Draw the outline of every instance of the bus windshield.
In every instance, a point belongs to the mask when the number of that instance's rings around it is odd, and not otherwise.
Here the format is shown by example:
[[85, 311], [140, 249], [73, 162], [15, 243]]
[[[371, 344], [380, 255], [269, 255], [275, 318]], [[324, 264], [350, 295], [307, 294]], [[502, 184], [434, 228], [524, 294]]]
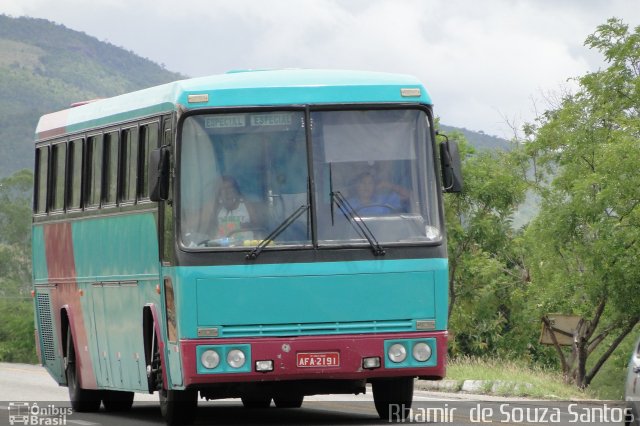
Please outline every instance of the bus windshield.
[[438, 214], [437, 191], [429, 123], [426, 113], [420, 110], [392, 110], [325, 111], [312, 113], [312, 131], [314, 168], [316, 189], [316, 209], [318, 221], [318, 244], [323, 245], [365, 244], [362, 226], [352, 226], [360, 224], [365, 225], [375, 239], [384, 244], [439, 241], [441, 237]]
[[[310, 247], [314, 244], [321, 246], [368, 245], [362, 224], [382, 244], [436, 242], [441, 240], [433, 152], [427, 113], [417, 109], [375, 109], [371, 110], [312, 111], [310, 126], [306, 125], [304, 111], [279, 111], [190, 115], [184, 121], [181, 137], [180, 166], [180, 230], [182, 246], [192, 249], [222, 249], [254, 247], [284, 223], [286, 227], [279, 231], [267, 248], [283, 246]], [[307, 142], [307, 130], [311, 139], [315, 196], [310, 198]], [[316, 216], [316, 237], [312, 235], [311, 214]]]
[[[308, 175], [304, 113], [297, 111], [195, 115], [185, 118], [181, 141], [181, 212], [180, 226], [182, 243], [186, 248], [211, 247], [227, 248], [254, 246], [284, 220], [303, 205], [308, 205]], [[302, 215], [273, 241], [280, 245], [308, 245], [311, 240], [308, 215]]]

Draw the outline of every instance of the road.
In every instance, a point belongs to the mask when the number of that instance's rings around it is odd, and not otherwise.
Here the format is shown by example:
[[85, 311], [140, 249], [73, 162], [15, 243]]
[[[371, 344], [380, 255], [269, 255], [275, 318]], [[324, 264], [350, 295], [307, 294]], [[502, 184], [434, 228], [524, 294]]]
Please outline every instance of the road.
[[[514, 425], [567, 424], [620, 425], [621, 408], [618, 404], [587, 402], [578, 403], [539, 401], [520, 399], [508, 400], [489, 397], [415, 391], [412, 423], [447, 425], [497, 424]], [[164, 424], [159, 411], [157, 395], [136, 394], [133, 408], [128, 413], [66, 413], [69, 409], [67, 388], [59, 387], [42, 367], [33, 365], [0, 363], [0, 425], [10, 425], [10, 414], [36, 413], [27, 424], [83, 426], [160, 426]], [[302, 407], [298, 409], [278, 409], [273, 406], [269, 409], [255, 410], [245, 409], [239, 400], [232, 399], [212, 402], [200, 400], [195, 425], [239, 425], [251, 424], [296, 425], [377, 425], [390, 423], [377, 418], [370, 390], [364, 395], [353, 396], [337, 395], [307, 397]], [[17, 425], [21, 420], [20, 416], [12, 418]], [[22, 412], [20, 406], [20, 400], [23, 405]]]

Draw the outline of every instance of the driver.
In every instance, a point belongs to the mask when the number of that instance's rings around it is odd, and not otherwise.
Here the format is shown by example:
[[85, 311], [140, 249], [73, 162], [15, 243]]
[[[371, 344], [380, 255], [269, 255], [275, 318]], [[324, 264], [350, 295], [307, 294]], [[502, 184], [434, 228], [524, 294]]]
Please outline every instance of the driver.
[[217, 200], [217, 212], [216, 216], [217, 222], [217, 237], [227, 237], [231, 236], [235, 239], [253, 239], [252, 232], [237, 232], [244, 228], [248, 228], [253, 221], [255, 215], [251, 206], [245, 202], [241, 195], [237, 182], [232, 176], [222, 176], [222, 181]]
[[374, 176], [368, 171], [357, 176], [355, 180], [353, 195], [347, 200], [359, 215], [381, 215], [396, 212], [403, 210], [403, 201], [400, 195], [394, 190], [387, 185], [381, 184], [377, 185]]

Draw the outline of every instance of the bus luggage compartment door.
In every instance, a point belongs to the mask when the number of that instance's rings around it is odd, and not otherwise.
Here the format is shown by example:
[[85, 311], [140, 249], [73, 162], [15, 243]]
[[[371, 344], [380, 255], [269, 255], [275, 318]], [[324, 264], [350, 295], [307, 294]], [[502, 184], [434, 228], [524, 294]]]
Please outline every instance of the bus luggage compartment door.
[[96, 337], [100, 363], [100, 372], [98, 382], [102, 387], [126, 390], [146, 390], [147, 383], [145, 373], [144, 352], [141, 339], [139, 313], [142, 309], [131, 309], [132, 306], [138, 306], [139, 295], [137, 281], [109, 282], [97, 283], [93, 285], [93, 300], [95, 316]]

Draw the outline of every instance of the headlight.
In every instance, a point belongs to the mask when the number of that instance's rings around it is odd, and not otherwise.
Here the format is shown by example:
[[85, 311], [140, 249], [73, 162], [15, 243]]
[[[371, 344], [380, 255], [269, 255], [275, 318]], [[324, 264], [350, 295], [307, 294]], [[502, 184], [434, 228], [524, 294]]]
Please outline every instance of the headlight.
[[242, 351], [237, 349], [230, 350], [227, 356], [227, 362], [231, 367], [236, 368], [241, 368], [245, 363], [246, 358], [244, 353]]
[[401, 344], [397, 343], [388, 348], [388, 356], [391, 361], [397, 363], [403, 362], [406, 358], [407, 354], [406, 348]]
[[424, 362], [428, 360], [431, 357], [432, 353], [431, 347], [427, 343], [421, 342], [414, 345], [413, 350], [413, 356], [417, 361]]
[[212, 350], [207, 350], [202, 353], [201, 357], [201, 361], [202, 365], [208, 369], [214, 369], [219, 365], [220, 359], [219, 355], [216, 351]]

